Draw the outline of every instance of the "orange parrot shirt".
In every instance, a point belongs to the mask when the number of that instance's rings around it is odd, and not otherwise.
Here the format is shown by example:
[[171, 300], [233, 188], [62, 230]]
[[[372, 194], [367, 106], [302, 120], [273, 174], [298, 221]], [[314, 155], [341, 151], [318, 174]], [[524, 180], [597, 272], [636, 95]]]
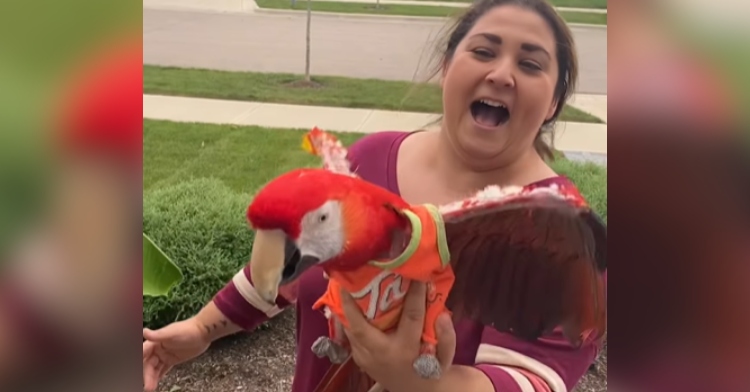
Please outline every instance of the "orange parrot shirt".
[[[324, 295], [313, 305], [313, 309], [327, 308], [347, 328], [349, 322], [345, 319], [340, 291], [342, 288], [352, 295], [364, 315], [374, 326], [383, 331], [390, 331], [397, 326], [403, 307], [404, 299], [412, 281], [419, 281], [427, 283], [427, 303], [422, 342], [436, 345], [435, 323], [438, 316], [446, 311], [445, 302], [456, 278], [450, 266], [450, 256], [441, 214], [434, 205], [426, 204], [412, 207], [402, 211], [409, 218], [412, 228], [412, 236], [404, 252], [393, 260], [371, 262], [354, 271], [331, 271], [328, 287]], [[329, 317], [330, 336], [334, 336], [334, 317]]]

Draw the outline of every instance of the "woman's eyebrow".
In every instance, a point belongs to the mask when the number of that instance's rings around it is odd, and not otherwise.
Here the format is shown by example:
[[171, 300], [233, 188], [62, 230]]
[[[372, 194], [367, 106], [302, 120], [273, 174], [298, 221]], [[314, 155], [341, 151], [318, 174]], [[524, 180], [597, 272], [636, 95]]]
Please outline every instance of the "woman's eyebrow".
[[521, 49], [528, 52], [540, 52], [544, 54], [549, 58], [551, 58], [550, 54], [547, 50], [540, 46], [535, 44], [528, 43], [524, 43], [521, 45]]
[[500, 45], [502, 44], [502, 38], [497, 35], [490, 33], [477, 33], [472, 36], [472, 38], [475, 37], [479, 36], [484, 38], [495, 44]]
[[[521, 45], [521, 49], [527, 52], [541, 52], [549, 58], [551, 58], [550, 53], [540, 45], [529, 43], [524, 43]], [[503, 41], [501, 37], [495, 34], [489, 33], [477, 33], [472, 36], [472, 38], [477, 36], [482, 37], [491, 42], [498, 45], [502, 45]]]

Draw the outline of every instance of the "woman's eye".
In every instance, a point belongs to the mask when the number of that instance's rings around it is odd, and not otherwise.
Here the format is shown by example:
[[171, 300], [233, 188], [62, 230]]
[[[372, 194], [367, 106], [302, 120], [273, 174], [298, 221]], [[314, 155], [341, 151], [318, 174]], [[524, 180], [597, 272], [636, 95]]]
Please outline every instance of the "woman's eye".
[[538, 71], [542, 69], [541, 66], [534, 62], [527, 61], [520, 63], [526, 68]]
[[477, 55], [484, 58], [490, 58], [494, 56], [494, 53], [486, 49], [480, 48], [476, 49], [475, 48], [472, 52]]

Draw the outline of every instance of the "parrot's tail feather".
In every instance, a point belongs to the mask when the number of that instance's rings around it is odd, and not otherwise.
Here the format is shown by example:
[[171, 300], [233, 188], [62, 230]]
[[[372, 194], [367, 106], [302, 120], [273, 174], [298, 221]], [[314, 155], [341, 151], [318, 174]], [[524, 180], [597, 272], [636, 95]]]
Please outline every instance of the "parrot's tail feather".
[[368, 392], [377, 384], [367, 374], [358, 367], [351, 356], [341, 364], [333, 364], [322, 380], [318, 385], [314, 392]]
[[351, 165], [348, 159], [348, 151], [335, 136], [320, 129], [315, 127], [304, 136], [303, 143], [303, 148], [309, 152], [322, 158], [324, 168], [335, 173], [352, 176], [355, 176], [351, 169]]

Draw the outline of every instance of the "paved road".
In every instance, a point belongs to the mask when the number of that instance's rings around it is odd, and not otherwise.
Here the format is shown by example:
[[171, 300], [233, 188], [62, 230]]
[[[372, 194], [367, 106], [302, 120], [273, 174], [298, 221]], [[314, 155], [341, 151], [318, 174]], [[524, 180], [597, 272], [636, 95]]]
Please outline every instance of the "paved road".
[[[229, 70], [304, 73], [306, 15], [237, 14], [143, 9], [143, 21], [144, 63], [149, 64]], [[413, 21], [383, 20], [314, 15], [312, 22], [312, 57], [311, 72], [315, 74], [398, 80], [425, 80], [436, 41], [448, 26], [447, 21]], [[573, 27], [580, 58], [580, 72], [579, 93], [607, 94], [607, 38], [605, 29]]]

